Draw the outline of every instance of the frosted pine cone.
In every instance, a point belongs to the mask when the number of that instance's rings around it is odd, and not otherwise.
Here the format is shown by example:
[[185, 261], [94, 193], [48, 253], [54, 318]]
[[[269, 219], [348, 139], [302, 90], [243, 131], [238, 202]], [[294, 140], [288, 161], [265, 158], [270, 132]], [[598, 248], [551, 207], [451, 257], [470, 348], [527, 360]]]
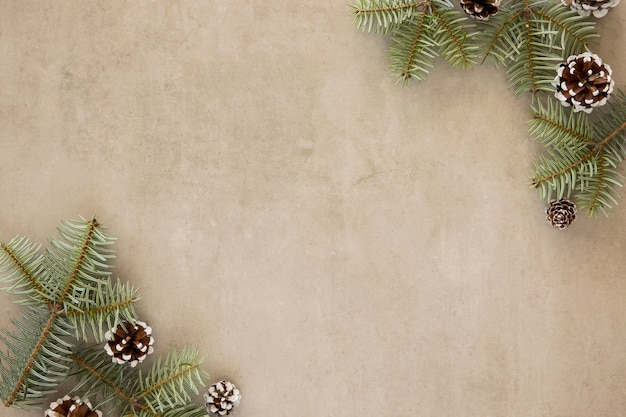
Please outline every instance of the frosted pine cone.
[[605, 104], [608, 98], [613, 91], [614, 81], [611, 76], [612, 72], [611, 67], [607, 64], [603, 64], [602, 60], [595, 54], [588, 52], [568, 57], [567, 62], [560, 64], [557, 68], [557, 74], [555, 78], [556, 91], [555, 96], [566, 106], [573, 106], [574, 112], [583, 111], [590, 114], [594, 108]]
[[102, 413], [97, 410], [93, 410], [91, 404], [88, 400], [82, 401], [78, 396], [71, 398], [67, 395], [54, 402], [52, 402], [49, 409], [45, 411], [45, 417], [102, 417]]
[[231, 412], [233, 408], [239, 404], [241, 397], [238, 389], [231, 383], [223, 380], [210, 386], [207, 393], [204, 396], [207, 410], [211, 413], [222, 415], [227, 415]]
[[577, 209], [574, 203], [565, 199], [553, 200], [546, 209], [547, 219], [554, 228], [563, 229], [567, 228], [576, 219]]
[[465, 13], [472, 17], [476, 18], [480, 20], [488, 20], [490, 16], [494, 15], [498, 12], [501, 0], [460, 0], [461, 7]]
[[594, 17], [599, 18], [605, 16], [611, 8], [615, 7], [619, 4], [620, 0], [561, 0], [561, 3], [568, 6], [573, 10], [577, 11], [581, 16], [588, 16], [592, 13]]
[[127, 363], [134, 367], [145, 359], [147, 355], [153, 352], [153, 347], [154, 339], [151, 334], [152, 329], [143, 322], [137, 321], [133, 324], [127, 322], [119, 324], [114, 331], [108, 331], [105, 335], [107, 342], [105, 346], [106, 352], [112, 357], [112, 361], [120, 364]]

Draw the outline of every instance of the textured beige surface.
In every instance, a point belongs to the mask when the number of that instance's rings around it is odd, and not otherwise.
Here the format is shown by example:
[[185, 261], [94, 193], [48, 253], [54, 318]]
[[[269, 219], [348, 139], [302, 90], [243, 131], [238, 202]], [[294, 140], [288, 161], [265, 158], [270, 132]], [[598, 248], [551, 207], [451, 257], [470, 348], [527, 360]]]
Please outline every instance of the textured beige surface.
[[[567, 231], [552, 230], [543, 218], [543, 204], [526, 183], [539, 148], [527, 134], [528, 99], [513, 98], [503, 73], [488, 66], [458, 73], [440, 62], [427, 82], [405, 89], [387, 73], [386, 39], [354, 31], [345, 1], [122, 1], [0, 1], [0, 235], [5, 241], [20, 233], [44, 243], [60, 220], [96, 214], [117, 238], [116, 274], [142, 288], [141, 317], [153, 326], [159, 353], [186, 342], [198, 345], [207, 356], [206, 368], [214, 379], [228, 378], [241, 387], [243, 401], [234, 416], [433, 416], [575, 416], [626, 416], [625, 204], [596, 221], [582, 217]], [[604, 38], [596, 50], [613, 67], [618, 86], [626, 86], [626, 4], [600, 22]], [[2, 325], [19, 311], [2, 292]], [[42, 411], [0, 410], [1, 417], [40, 416]]]

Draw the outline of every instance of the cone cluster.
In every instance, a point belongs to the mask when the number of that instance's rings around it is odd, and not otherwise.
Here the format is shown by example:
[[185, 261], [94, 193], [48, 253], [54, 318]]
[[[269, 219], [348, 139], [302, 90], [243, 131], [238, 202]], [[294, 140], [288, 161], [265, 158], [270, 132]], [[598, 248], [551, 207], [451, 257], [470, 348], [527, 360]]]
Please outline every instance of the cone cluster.
[[576, 218], [577, 210], [575, 203], [566, 199], [552, 200], [546, 210], [547, 219], [554, 228], [564, 229], [571, 225]]
[[460, 0], [461, 7], [465, 13], [472, 17], [476, 18], [480, 20], [487, 20], [498, 12], [501, 0]]
[[67, 395], [51, 403], [49, 409], [45, 411], [45, 417], [102, 417], [102, 413], [97, 410], [93, 410], [89, 400], [82, 401], [78, 396], [71, 398]]
[[210, 386], [207, 393], [204, 395], [207, 411], [214, 414], [222, 415], [227, 415], [231, 412], [233, 408], [239, 404], [241, 397], [238, 389], [230, 382], [222, 380]]
[[108, 355], [112, 356], [112, 361], [120, 364], [127, 363], [134, 367], [139, 363], [143, 362], [147, 355], [153, 352], [153, 347], [154, 339], [151, 334], [152, 330], [146, 323], [136, 320], [134, 324], [127, 322], [119, 324], [114, 330], [108, 331], [105, 335], [106, 340], [105, 349]]
[[567, 62], [560, 64], [557, 68], [557, 74], [555, 78], [556, 90], [555, 97], [561, 101], [564, 106], [572, 106], [574, 111], [583, 111], [589, 114], [596, 107], [604, 105], [609, 97], [613, 90], [614, 84], [611, 67], [607, 64], [603, 63], [598, 55], [589, 52], [585, 52], [581, 54], [568, 57]]
[[597, 18], [603, 17], [607, 14], [609, 10], [617, 6], [620, 2], [620, 0], [561, 0], [562, 4], [570, 6], [571, 9], [577, 11], [580, 15], [587, 16], [592, 15]]

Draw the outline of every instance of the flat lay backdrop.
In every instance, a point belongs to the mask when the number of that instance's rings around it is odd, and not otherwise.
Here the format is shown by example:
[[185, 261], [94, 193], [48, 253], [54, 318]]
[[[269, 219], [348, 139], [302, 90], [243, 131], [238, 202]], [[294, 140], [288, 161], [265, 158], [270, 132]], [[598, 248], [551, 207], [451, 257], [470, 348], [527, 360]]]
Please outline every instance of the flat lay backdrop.
[[[464, 71], [450, 69], [440, 60], [425, 83], [403, 88], [388, 71], [386, 37], [356, 31], [345, 1], [58, 1], [0, 0], [0, 237], [5, 241], [22, 234], [44, 244], [60, 220], [96, 216], [118, 240], [115, 275], [141, 288], [140, 318], [153, 326], [157, 352], [166, 353], [171, 347], [194, 343], [207, 356], [205, 367], [214, 382], [224, 377], [239, 386], [243, 399], [234, 417], [474, 416], [575, 417], [626, 415], [626, 234], [626, 204], [616, 207], [608, 218], [588, 219], [582, 213], [569, 230], [553, 230], [544, 218], [544, 204], [527, 184], [540, 147], [528, 134], [529, 97], [514, 97], [502, 71], [487, 65]], [[601, 40], [595, 51], [612, 66], [618, 87], [626, 87], [626, 3], [600, 21]], [[1, 293], [0, 324], [5, 325], [20, 312], [7, 294]], [[42, 416], [43, 412], [0, 409], [1, 417]]]

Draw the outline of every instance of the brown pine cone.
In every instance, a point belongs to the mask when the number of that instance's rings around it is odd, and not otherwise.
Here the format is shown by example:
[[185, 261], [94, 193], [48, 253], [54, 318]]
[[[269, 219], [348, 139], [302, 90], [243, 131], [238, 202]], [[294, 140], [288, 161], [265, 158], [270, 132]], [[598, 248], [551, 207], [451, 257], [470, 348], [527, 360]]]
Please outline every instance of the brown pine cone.
[[599, 18], [605, 16], [611, 8], [615, 7], [619, 4], [620, 0], [561, 0], [561, 3], [568, 6], [573, 10], [577, 11], [581, 16], [588, 16], [592, 13], [594, 17]]
[[501, 0], [460, 0], [461, 7], [465, 13], [472, 17], [476, 18], [480, 20], [487, 20], [498, 12]]
[[565, 199], [553, 200], [546, 209], [547, 219], [554, 228], [563, 229], [567, 228], [576, 219], [577, 209], [574, 203]]
[[52, 402], [49, 409], [45, 411], [45, 417], [102, 417], [102, 413], [97, 410], [93, 410], [91, 404], [88, 400], [82, 401], [78, 396], [71, 398], [67, 395], [54, 402]]
[[556, 89], [555, 96], [566, 106], [573, 106], [574, 112], [583, 111], [590, 114], [594, 108], [605, 104], [608, 98], [613, 91], [614, 81], [611, 76], [612, 72], [611, 67], [607, 64], [603, 64], [602, 60], [595, 54], [588, 52], [568, 57], [567, 62], [560, 64], [557, 68], [557, 74], [555, 78]]
[[134, 367], [145, 359], [147, 355], [153, 352], [153, 346], [154, 340], [151, 334], [152, 329], [143, 322], [137, 320], [134, 325], [128, 322], [119, 324], [114, 331], [108, 331], [105, 335], [107, 342], [105, 346], [106, 352], [112, 357], [112, 361], [120, 364], [127, 363]]

